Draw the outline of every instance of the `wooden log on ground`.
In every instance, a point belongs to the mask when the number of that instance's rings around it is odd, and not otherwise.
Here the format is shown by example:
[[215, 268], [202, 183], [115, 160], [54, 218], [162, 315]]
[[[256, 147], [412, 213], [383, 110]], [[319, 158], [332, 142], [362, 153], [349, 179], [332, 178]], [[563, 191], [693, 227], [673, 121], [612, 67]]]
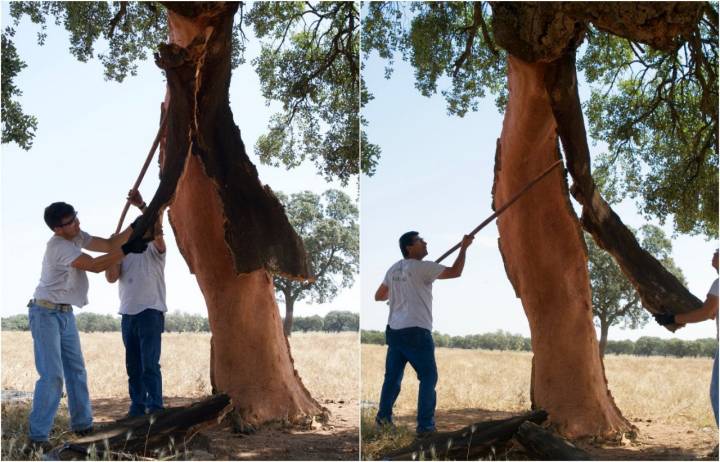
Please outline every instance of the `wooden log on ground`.
[[494, 446], [509, 440], [516, 432], [522, 423], [527, 421], [541, 423], [548, 418], [545, 411], [540, 410], [505, 419], [479, 422], [456, 431], [439, 433], [416, 441], [410, 445], [387, 453], [379, 457], [384, 460], [475, 460], [488, 454]]
[[516, 438], [528, 452], [532, 459], [539, 460], [591, 460], [589, 454], [578, 448], [568, 441], [551, 431], [533, 423], [527, 421], [521, 424], [516, 434]]
[[201, 430], [219, 423], [232, 408], [231, 401], [227, 395], [221, 394], [184, 407], [167, 408], [154, 414], [122, 419], [97, 429], [93, 434], [73, 440], [51, 451], [48, 455], [51, 460], [83, 460], [94, 452], [99, 458], [124, 459], [141, 460], [148, 457], [157, 458], [162, 454], [166, 455], [175, 451], [183, 452], [192, 438]]

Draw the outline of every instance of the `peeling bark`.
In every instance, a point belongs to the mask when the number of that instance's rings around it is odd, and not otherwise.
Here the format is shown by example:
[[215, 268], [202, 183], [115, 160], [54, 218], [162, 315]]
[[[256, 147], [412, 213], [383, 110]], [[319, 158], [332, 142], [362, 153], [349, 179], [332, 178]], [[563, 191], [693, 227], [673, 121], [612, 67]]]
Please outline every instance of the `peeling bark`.
[[[644, 307], [654, 313], [685, 313], [699, 308], [703, 303], [688, 291], [681, 282], [654, 257], [640, 246], [632, 232], [626, 227], [618, 216], [600, 195], [591, 175], [590, 157], [581, 105], [578, 94], [574, 52], [550, 64], [545, 76], [545, 86], [549, 97], [553, 115], [558, 125], [558, 134], [561, 139], [567, 161], [567, 167], [574, 180], [572, 191], [573, 195], [583, 207], [581, 222], [583, 226], [593, 237], [599, 246], [610, 253], [638, 292]], [[669, 326], [672, 331], [678, 326]]]
[[212, 335], [211, 380], [214, 392], [226, 393], [232, 398], [236, 413], [235, 423], [242, 429], [275, 420], [302, 422], [325, 411], [311, 397], [294, 369], [288, 343], [283, 334], [270, 271], [296, 278], [307, 278], [310, 273], [302, 242], [289, 223], [282, 206], [270, 189], [260, 183], [255, 166], [250, 162], [229, 105], [231, 30], [238, 3], [179, 3], [167, 2], [170, 43], [161, 45], [155, 61], [168, 76], [165, 106], [168, 116], [165, 140], [161, 145], [161, 183], [135, 233], [151, 225], [161, 208], [170, 203], [169, 218], [180, 250], [190, 269], [195, 275], [206, 302]]
[[[536, 185], [533, 194], [526, 195], [497, 220], [500, 237], [499, 244], [508, 277], [522, 303], [529, 321], [534, 355], [532, 385], [533, 407], [548, 411], [550, 421], [566, 436], [603, 435], [609, 436], [632, 429], [631, 424], [623, 418], [609, 393], [593, 325], [586, 249], [580, 224], [571, 206], [566, 182], [562, 172], [556, 171]], [[557, 128], [544, 83], [547, 64], [538, 63], [530, 64], [511, 56], [508, 61], [509, 99], [498, 149], [493, 192], [494, 208], [503, 203], [538, 173], [559, 158], [556, 132]]]

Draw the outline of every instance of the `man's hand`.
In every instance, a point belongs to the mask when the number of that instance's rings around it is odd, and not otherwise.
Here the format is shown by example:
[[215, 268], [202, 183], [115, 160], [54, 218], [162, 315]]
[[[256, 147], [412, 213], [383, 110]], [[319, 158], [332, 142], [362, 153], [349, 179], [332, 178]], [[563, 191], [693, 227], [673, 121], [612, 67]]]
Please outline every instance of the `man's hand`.
[[464, 235], [464, 236], [461, 243], [461, 249], [467, 249], [472, 243], [474, 239], [474, 236], [470, 235]]
[[146, 205], [139, 191], [134, 189], [129, 191], [127, 199], [131, 204], [137, 207], [142, 210], [145, 206]]
[[676, 323], [674, 314], [669, 314], [661, 313], [659, 314], [653, 314], [653, 316], [656, 322], [662, 326], [664, 326]]
[[121, 246], [122, 251], [124, 255], [128, 255], [130, 253], [137, 253], [139, 254], [144, 252], [147, 248], [147, 241], [146, 241], [140, 237], [130, 240]]

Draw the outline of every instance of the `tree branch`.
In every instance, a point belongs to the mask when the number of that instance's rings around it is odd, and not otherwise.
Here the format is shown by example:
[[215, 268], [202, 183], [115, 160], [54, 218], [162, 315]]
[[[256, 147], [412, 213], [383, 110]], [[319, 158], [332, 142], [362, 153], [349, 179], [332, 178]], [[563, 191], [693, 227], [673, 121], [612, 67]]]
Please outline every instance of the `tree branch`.
[[109, 24], [108, 38], [112, 38], [114, 34], [114, 31], [118, 23], [121, 19], [126, 13], [127, 7], [127, 1], [120, 1], [120, 8]]

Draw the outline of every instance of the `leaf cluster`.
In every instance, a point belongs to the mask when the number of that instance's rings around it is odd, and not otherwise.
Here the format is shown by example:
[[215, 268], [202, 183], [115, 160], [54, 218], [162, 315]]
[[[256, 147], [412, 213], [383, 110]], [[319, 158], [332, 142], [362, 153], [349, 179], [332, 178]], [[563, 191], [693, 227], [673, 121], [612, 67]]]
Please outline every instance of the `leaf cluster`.
[[288, 196], [280, 192], [275, 193], [283, 205], [290, 222], [298, 234], [302, 239], [316, 277], [315, 281], [298, 282], [278, 276], [274, 276], [276, 289], [286, 302], [294, 303], [307, 297], [316, 303], [325, 303], [333, 300], [341, 288], [352, 287], [359, 268], [359, 240], [358, 209], [354, 201], [342, 191], [330, 189], [319, 195], [309, 191], [305, 191]]
[[[358, 161], [360, 131], [358, 109], [360, 95], [359, 76], [359, 17], [358, 2], [257, 2], [245, 18], [245, 25], [253, 26], [262, 46], [261, 55], [253, 61], [260, 80], [263, 96], [269, 101], [279, 101], [283, 109], [271, 117], [269, 131], [260, 137], [254, 150], [264, 164], [295, 168], [308, 158], [327, 179], [337, 178], [345, 185], [353, 175], [359, 174]], [[372, 169], [373, 159], [372, 154], [361, 162], [365, 169]]]
[[682, 233], [716, 235], [718, 228], [718, 83], [717, 78], [718, 62], [717, 6], [708, 4], [704, 15], [692, 36], [673, 53], [664, 53], [623, 38], [590, 29], [584, 54], [577, 63], [590, 85], [591, 95], [584, 108], [589, 122], [589, 134], [594, 140], [606, 142], [609, 148], [597, 160], [596, 171], [610, 180], [605, 188], [612, 200], [619, 201], [626, 197], [635, 198], [645, 216], [657, 218], [662, 224], [672, 214], [675, 218], [675, 230]]

